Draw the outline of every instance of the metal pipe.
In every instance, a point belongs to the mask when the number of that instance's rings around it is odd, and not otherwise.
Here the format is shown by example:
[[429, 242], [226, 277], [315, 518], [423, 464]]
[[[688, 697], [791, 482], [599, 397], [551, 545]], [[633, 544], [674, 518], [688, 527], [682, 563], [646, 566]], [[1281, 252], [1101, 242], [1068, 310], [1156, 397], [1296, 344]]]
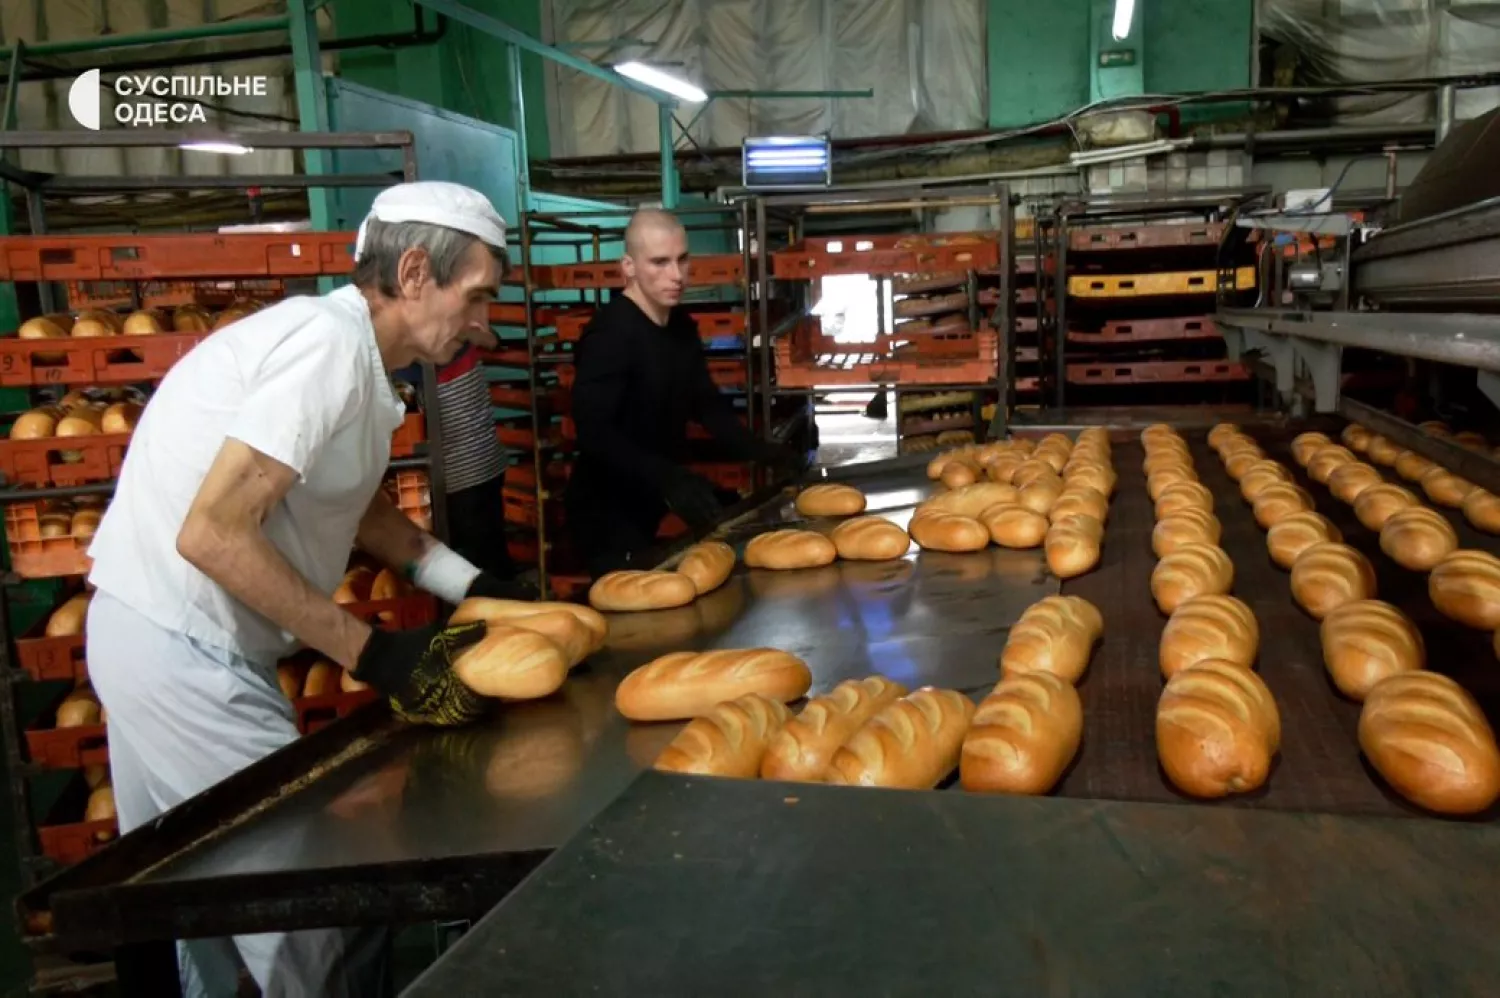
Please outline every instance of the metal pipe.
[[[137, 33], [36, 43], [27, 43], [26, 54], [41, 57], [75, 53], [104, 51], [123, 48], [245, 35], [287, 30], [290, 22], [289, 14], [262, 18], [230, 20]], [[14, 50], [5, 50], [4, 55], [14, 58]]]
[[[190, 190], [231, 187], [237, 189], [247, 188], [317, 190], [352, 187], [383, 187], [402, 182], [404, 171], [382, 174], [325, 174], [321, 175], [289, 174], [196, 176], [192, 175], [148, 176], [76, 176], [59, 174], [36, 182], [32, 189], [58, 194], [107, 191], [174, 190]], [[318, 231], [332, 231], [325, 227]]]
[[1452, 83], [1439, 87], [1437, 91], [1436, 142], [1441, 143], [1445, 140], [1452, 129], [1455, 117], [1456, 89]]
[[1311, 149], [1319, 149], [1331, 143], [1344, 142], [1367, 142], [1376, 143], [1412, 140], [1432, 140], [1435, 132], [1433, 124], [1333, 127], [1279, 130], [1249, 133], [1228, 133], [1197, 136], [1191, 148], [1195, 150], [1243, 147], [1247, 141], [1253, 141], [1258, 150], [1262, 146], [1306, 146]]
[[80, 130], [37, 130], [0, 133], [0, 148], [138, 148], [173, 147], [192, 142], [207, 142], [235, 144], [261, 149], [356, 149], [401, 148], [414, 142], [410, 131], [355, 133], [320, 131], [251, 131], [215, 132], [162, 129], [122, 130], [99, 132]]
[[511, 78], [511, 99], [512, 127], [517, 137], [516, 142], [518, 177], [518, 203], [522, 212], [530, 206], [529, 152], [528, 145], [521, 51], [517, 45], [511, 44], [506, 47]]
[[680, 186], [675, 163], [675, 142], [673, 133], [674, 117], [674, 104], [663, 103], [658, 106], [660, 143], [661, 197], [662, 207], [669, 210], [676, 209], [680, 199]]

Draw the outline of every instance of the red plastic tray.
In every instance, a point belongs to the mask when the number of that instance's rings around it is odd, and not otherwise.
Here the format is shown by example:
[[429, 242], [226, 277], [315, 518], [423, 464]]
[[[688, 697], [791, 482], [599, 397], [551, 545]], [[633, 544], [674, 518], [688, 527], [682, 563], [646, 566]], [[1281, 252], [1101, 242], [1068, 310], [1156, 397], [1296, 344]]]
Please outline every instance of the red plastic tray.
[[1219, 245], [1225, 227], [1223, 223], [1207, 223], [1195, 222], [1188, 224], [1166, 224], [1132, 227], [1093, 226], [1073, 229], [1069, 236], [1070, 251], [1113, 251], [1148, 248], [1205, 247]]
[[1110, 384], [1228, 382], [1248, 380], [1252, 374], [1241, 364], [1223, 361], [1192, 361], [1188, 362], [1148, 362], [1113, 364], [1071, 364], [1067, 366], [1067, 381], [1072, 384]]
[[40, 504], [32, 502], [6, 504], [5, 511], [6, 534], [13, 571], [24, 578], [53, 578], [87, 574], [91, 563], [86, 553], [88, 541], [68, 535], [58, 537], [42, 538], [40, 532]]
[[99, 821], [79, 821], [40, 825], [36, 828], [41, 851], [44, 855], [65, 866], [74, 865], [105, 846], [118, 837], [118, 822], [116, 818]]
[[1221, 334], [1211, 318], [1203, 316], [1140, 320], [1119, 320], [1108, 322], [1097, 332], [1068, 331], [1069, 342], [1128, 345], [1137, 343], [1201, 339], [1221, 339]]
[[[8, 484], [65, 487], [114, 479], [119, 475], [131, 434], [126, 433], [64, 438], [48, 438], [29, 440], [0, 440], [0, 473]], [[73, 452], [81, 458], [76, 463], [62, 460], [62, 452]]]
[[415, 453], [418, 445], [425, 441], [425, 416], [419, 412], [406, 414], [401, 425], [393, 435], [391, 449], [391, 458], [409, 457]]
[[973, 334], [933, 334], [901, 355], [893, 355], [883, 341], [853, 349], [824, 336], [815, 320], [775, 342], [777, 382], [782, 388], [876, 384], [983, 384], [995, 379], [998, 356], [998, 336], [986, 327]]
[[299, 697], [292, 701], [296, 716], [296, 725], [303, 735], [309, 734], [333, 722], [378, 699], [378, 695], [373, 689], [350, 692], [340, 692], [311, 697]]
[[1000, 249], [998, 235], [994, 233], [947, 233], [920, 236], [902, 235], [849, 236], [834, 238], [810, 238], [772, 254], [772, 272], [776, 278], [794, 279], [847, 274], [915, 274], [989, 269], [1000, 265]]
[[45, 616], [33, 626], [27, 635], [16, 640], [18, 665], [35, 681], [76, 681], [85, 679], [87, 675], [84, 653], [84, 635], [51, 638], [44, 636], [47, 620]]
[[[598, 289], [624, 287], [625, 281], [618, 260], [537, 266], [531, 270], [534, 287], [544, 289]], [[743, 257], [738, 254], [716, 254], [692, 257], [688, 286], [701, 287], [737, 283], [742, 280], [744, 272]]]
[[71, 769], [108, 763], [108, 751], [105, 743], [106, 727], [102, 724], [67, 728], [60, 728], [38, 725], [29, 726], [25, 733], [29, 758], [34, 763], [45, 768], [60, 769]]
[[[710, 339], [734, 335], [743, 335], [746, 327], [745, 316], [742, 311], [694, 311], [689, 313], [697, 325], [701, 338]], [[557, 314], [555, 325], [558, 338], [565, 342], [577, 342], [595, 312], [592, 307], [583, 306]]]
[[123, 337], [44, 340], [21, 340], [14, 337], [0, 337], [0, 386], [15, 387], [46, 385], [97, 385], [142, 382], [160, 378], [208, 334], [199, 333]]
[[354, 233], [308, 233], [174, 234], [155, 235], [123, 234], [80, 236], [14, 236], [0, 238], [0, 281], [84, 281], [186, 278], [284, 277], [346, 274], [352, 271]]

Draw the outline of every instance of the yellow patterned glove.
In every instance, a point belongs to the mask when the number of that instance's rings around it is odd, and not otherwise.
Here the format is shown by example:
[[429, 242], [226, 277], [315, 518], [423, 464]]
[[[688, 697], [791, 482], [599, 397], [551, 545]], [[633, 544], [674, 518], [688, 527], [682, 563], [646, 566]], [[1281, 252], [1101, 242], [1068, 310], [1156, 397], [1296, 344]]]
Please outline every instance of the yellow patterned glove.
[[467, 687], [453, 671], [453, 661], [462, 651], [482, 639], [488, 626], [482, 621], [448, 627], [436, 625], [404, 631], [373, 630], [353, 672], [354, 678], [367, 683], [388, 698], [395, 714], [412, 723], [451, 727], [469, 724], [483, 715], [487, 701]]

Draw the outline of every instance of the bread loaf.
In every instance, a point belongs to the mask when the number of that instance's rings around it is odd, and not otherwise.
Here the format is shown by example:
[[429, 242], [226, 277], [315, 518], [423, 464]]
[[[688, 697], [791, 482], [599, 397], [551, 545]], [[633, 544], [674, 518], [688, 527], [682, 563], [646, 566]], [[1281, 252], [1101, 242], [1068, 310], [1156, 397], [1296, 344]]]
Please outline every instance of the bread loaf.
[[66, 506], [55, 505], [44, 508], [39, 517], [38, 526], [40, 537], [45, 538], [68, 536], [71, 532], [71, 522], [72, 514]]
[[836, 751], [881, 710], [907, 693], [905, 686], [878, 676], [856, 680], [847, 680], [827, 694], [814, 698], [771, 739], [760, 766], [760, 775], [766, 779], [802, 782], [821, 782]]
[[976, 448], [969, 446], [946, 451], [936, 456], [927, 465], [927, 475], [930, 480], [940, 480], [944, 469], [949, 462], [962, 458], [972, 453]]
[[1182, 482], [1170, 486], [1163, 490], [1155, 502], [1155, 517], [1159, 520], [1176, 512], [1186, 509], [1199, 509], [1205, 512], [1213, 513], [1213, 496], [1209, 489], [1198, 482]]
[[1183, 603], [1196, 596], [1228, 593], [1232, 587], [1234, 571], [1232, 562], [1220, 548], [1208, 544], [1188, 543], [1178, 547], [1159, 561], [1153, 570], [1150, 584], [1153, 597], [1161, 611], [1171, 614]]
[[348, 693], [361, 692], [371, 689], [370, 685], [357, 679], [347, 670], [342, 670], [339, 679], [339, 687], [341, 692]]
[[622, 570], [605, 574], [591, 585], [588, 596], [589, 602], [596, 609], [608, 612], [632, 612], [662, 609], [684, 605], [696, 598], [697, 591], [692, 580], [686, 576], [675, 572], [660, 571]]
[[57, 422], [61, 417], [61, 411], [52, 407], [43, 407], [20, 414], [10, 428], [8, 436], [12, 440], [29, 440], [50, 438], [56, 435]]
[[1269, 527], [1267, 538], [1267, 546], [1272, 561], [1281, 568], [1289, 570], [1304, 551], [1316, 544], [1329, 542], [1340, 543], [1343, 539], [1341, 532], [1328, 519], [1310, 510], [1288, 514]]
[[1179, 790], [1194, 797], [1213, 798], [1251, 791], [1263, 785], [1269, 773], [1271, 761], [1279, 748], [1280, 718], [1271, 692], [1254, 672], [1232, 663], [1208, 660], [1176, 673], [1166, 684], [1157, 708], [1156, 736], [1159, 761], [1170, 782]]
[[1322, 448], [1314, 454], [1307, 467], [1309, 477], [1321, 484], [1327, 484], [1334, 470], [1341, 465], [1356, 462], [1357, 458], [1351, 451], [1341, 445], [1330, 445]]
[[747, 567], [776, 570], [792, 570], [817, 567], [830, 564], [837, 559], [837, 551], [832, 541], [824, 535], [806, 530], [778, 530], [755, 536], [745, 547], [744, 560]]
[[533, 699], [548, 696], [563, 685], [571, 664], [562, 649], [538, 631], [507, 623], [490, 622], [484, 637], [458, 654], [453, 661], [454, 673], [473, 691], [484, 696], [516, 700]]
[[133, 432], [143, 407], [133, 402], [117, 402], [106, 407], [101, 414], [100, 429], [104, 434], [119, 434]]
[[1354, 513], [1364, 527], [1374, 531], [1380, 531], [1389, 517], [1399, 510], [1419, 504], [1419, 500], [1415, 494], [1401, 486], [1388, 483], [1380, 483], [1369, 487], [1360, 493], [1354, 504]]
[[1108, 517], [1109, 503], [1107, 497], [1099, 491], [1089, 486], [1071, 484], [1066, 486], [1046, 515], [1053, 524], [1072, 515], [1082, 515], [1097, 520], [1102, 524]]
[[767, 746], [774, 735], [780, 731], [791, 715], [784, 703], [753, 693], [715, 705], [709, 712], [690, 721], [657, 758], [653, 768], [666, 772], [748, 779], [756, 777]]
[[697, 594], [702, 595], [717, 589], [727, 580], [735, 565], [734, 549], [722, 541], [710, 540], [701, 542], [690, 547], [677, 564], [676, 571], [691, 581]]
[[1465, 625], [1484, 630], [1500, 630], [1500, 559], [1484, 551], [1461, 549], [1448, 554], [1429, 574], [1429, 596], [1435, 607], [1446, 616]]
[[1285, 467], [1273, 460], [1263, 459], [1250, 466], [1239, 479], [1241, 495], [1248, 502], [1252, 502], [1266, 488], [1273, 485], [1291, 483], [1291, 476]]
[[1218, 544], [1221, 534], [1221, 524], [1214, 515], [1197, 508], [1191, 508], [1178, 511], [1159, 520], [1152, 531], [1152, 546], [1154, 554], [1159, 558], [1169, 554], [1183, 544], [1194, 543]]
[[45, 626], [45, 637], [54, 638], [78, 636], [83, 634], [91, 593], [81, 593], [68, 599], [50, 615]]
[[1353, 451], [1362, 453], [1366, 451], [1372, 438], [1372, 433], [1364, 427], [1356, 423], [1351, 423], [1345, 427], [1340, 436], [1342, 443]]
[[1402, 452], [1401, 448], [1384, 436], [1375, 435], [1370, 440], [1365, 452], [1370, 461], [1376, 464], [1387, 466], [1392, 466]]
[[988, 530], [990, 538], [999, 546], [1014, 549], [1033, 548], [1042, 544], [1049, 528], [1048, 517], [1016, 503], [1002, 503], [991, 507], [981, 515], [980, 522]]
[[1371, 599], [1376, 597], [1376, 581], [1373, 567], [1360, 552], [1344, 543], [1325, 542], [1310, 546], [1299, 555], [1291, 569], [1291, 587], [1294, 600], [1316, 619], [1320, 620], [1339, 606], [1352, 601]]
[[86, 310], [79, 313], [72, 326], [69, 335], [73, 338], [89, 338], [114, 336], [121, 330], [113, 314], [102, 310]]
[[1025, 460], [1021, 455], [1014, 453], [1006, 453], [984, 463], [986, 475], [989, 480], [996, 483], [1011, 484], [1015, 472]]
[[528, 601], [471, 597], [462, 602], [449, 619], [451, 626], [479, 620], [491, 624], [503, 624], [536, 632], [552, 641], [562, 651], [570, 669], [603, 646], [609, 632], [608, 620], [594, 609], [567, 602]]
[[1413, 506], [1398, 511], [1390, 517], [1380, 531], [1380, 546], [1382, 551], [1403, 567], [1416, 571], [1429, 571], [1458, 546], [1457, 534], [1452, 526], [1442, 514], [1424, 506]]
[[339, 675], [343, 671], [340, 666], [326, 659], [320, 658], [312, 663], [306, 672], [300, 694], [302, 698], [321, 697], [336, 693], [339, 687]]
[[830, 537], [840, 558], [857, 561], [886, 561], [900, 558], [908, 552], [912, 541], [907, 532], [891, 521], [877, 516], [863, 516], [840, 523], [831, 533]]
[[1184, 482], [1198, 482], [1198, 476], [1195, 470], [1190, 465], [1176, 465], [1163, 467], [1149, 474], [1147, 478], [1147, 491], [1149, 496], [1154, 504], [1164, 490], [1172, 485]]
[[1018, 489], [1012, 486], [994, 482], [981, 482], [941, 494], [920, 504], [917, 509], [918, 514], [935, 513], [945, 513], [976, 518], [991, 506], [1006, 502], [1017, 502], [1019, 495]]
[[811, 685], [811, 675], [803, 660], [777, 649], [759, 649], [674, 652], [660, 657], [628, 674], [616, 689], [615, 704], [622, 716], [635, 721], [664, 721], [699, 717], [709, 712], [714, 705], [755, 692], [785, 704], [803, 697]]
[[[848, 484], [814, 484], [802, 490], [796, 498], [795, 509], [804, 516], [823, 517], [851, 516], [862, 513], [866, 506], [866, 499], [863, 493]], [[971, 465], [977, 474], [978, 465]]]
[[1140, 433], [1140, 440], [1143, 446], [1150, 446], [1153, 442], [1165, 439], [1172, 439], [1179, 438], [1177, 431], [1168, 424], [1158, 423], [1147, 427]]
[[59, 705], [56, 712], [55, 727], [60, 729], [67, 728], [98, 726], [101, 722], [101, 706], [97, 699], [89, 692], [81, 690], [69, 694]]
[[1109, 497], [1113, 492], [1117, 483], [1117, 476], [1110, 466], [1100, 463], [1079, 463], [1075, 461], [1064, 469], [1063, 479], [1066, 492], [1078, 488], [1089, 488], [1101, 494], [1107, 503]]
[[1341, 465], [1332, 472], [1327, 483], [1330, 491], [1336, 498], [1348, 504], [1353, 504], [1361, 492], [1370, 487], [1385, 482], [1379, 471], [1371, 465], [1356, 461]]
[[370, 592], [376, 573], [368, 566], [358, 565], [349, 569], [332, 595], [332, 600], [341, 605], [366, 602], [370, 600]]
[[1210, 446], [1216, 449], [1228, 438], [1240, 433], [1240, 429], [1236, 424], [1221, 422], [1212, 427], [1207, 435], [1207, 441]]
[[960, 782], [967, 791], [1038, 795], [1049, 792], [1072, 761], [1081, 739], [1083, 718], [1080, 697], [1071, 683], [1045, 672], [1015, 674], [1003, 679], [978, 706], [962, 745], [960, 760]]
[[1420, 484], [1426, 494], [1436, 503], [1451, 507], [1461, 507], [1465, 498], [1477, 488], [1474, 484], [1440, 467], [1433, 467], [1421, 477]]
[[1315, 453], [1322, 448], [1332, 444], [1331, 439], [1325, 434], [1318, 432], [1307, 432], [1299, 435], [1292, 440], [1291, 447], [1294, 458], [1301, 467], [1307, 467]]
[[207, 310], [196, 304], [190, 304], [177, 307], [174, 311], [172, 321], [174, 333], [186, 333], [209, 332], [212, 328], [212, 319]]
[[1033, 482], [1044, 479], [1060, 479], [1056, 468], [1049, 462], [1039, 457], [1033, 457], [1018, 467], [1012, 475], [1011, 484], [1019, 488], [1023, 488]]
[[973, 702], [955, 691], [924, 688], [885, 706], [836, 751], [825, 776], [825, 782], [840, 785], [930, 789], [943, 780], [958, 764], [962, 743], [975, 710]]
[[1417, 428], [1425, 434], [1429, 436], [1444, 438], [1451, 436], [1452, 434], [1451, 428], [1445, 423], [1439, 420], [1429, 420], [1417, 424]]
[[1169, 679], [1182, 670], [1204, 660], [1221, 660], [1246, 668], [1251, 668], [1258, 650], [1259, 632], [1256, 618], [1248, 606], [1232, 596], [1215, 594], [1195, 597], [1184, 602], [1173, 612], [1163, 631], [1159, 648], [1159, 663], [1163, 676]]
[[122, 333], [129, 336], [161, 334], [164, 330], [164, 321], [162, 316], [153, 309], [143, 309], [131, 313], [125, 318], [122, 328]]
[[[84, 818], [84, 822], [117, 822], [118, 820], [114, 794], [112, 784], [106, 783], [94, 789], [87, 799]], [[95, 841], [109, 841], [117, 835], [114, 829], [95, 831], [94, 835]]]
[[58, 339], [67, 337], [74, 321], [71, 315], [64, 313], [37, 316], [22, 323], [17, 333], [19, 339]]
[[1252, 507], [1253, 516], [1258, 524], [1264, 529], [1268, 529], [1285, 518], [1299, 512], [1309, 511], [1314, 508], [1314, 502], [1309, 494], [1299, 486], [1281, 483], [1264, 488], [1257, 497]]
[[1464, 447], [1471, 449], [1483, 451], [1488, 449], [1488, 442], [1484, 435], [1474, 431], [1462, 431], [1453, 435], [1452, 442]]
[[[1150, 453], [1143, 461], [1142, 470], [1149, 477], [1165, 471], [1181, 470], [1185, 469], [1191, 471], [1195, 465], [1185, 447], [1180, 450], [1174, 448]], [[1196, 481], [1196, 474], [1192, 478]]]
[[1479, 529], [1489, 533], [1500, 533], [1500, 498], [1483, 489], [1476, 488], [1465, 497], [1462, 506], [1463, 513], [1470, 524]]
[[305, 684], [306, 672], [298, 663], [291, 661], [278, 662], [277, 671], [278, 684], [283, 694], [289, 701], [298, 699]]
[[940, 479], [943, 485], [949, 488], [957, 488], [974, 484], [983, 477], [983, 469], [975, 462], [966, 457], [962, 457], [949, 462], [944, 466]]
[[1344, 604], [1327, 615], [1320, 625], [1320, 636], [1325, 666], [1337, 688], [1346, 696], [1362, 702], [1376, 684], [1391, 675], [1425, 668], [1425, 647], [1420, 633], [1410, 620], [1392, 605], [1376, 600], [1361, 600]]
[[912, 517], [909, 527], [910, 535], [922, 549], [949, 552], [969, 552], [982, 550], [990, 544], [990, 532], [979, 520], [963, 515], [944, 513], [933, 513], [928, 515]]
[[1394, 466], [1398, 474], [1410, 481], [1417, 482], [1421, 480], [1424, 475], [1438, 467], [1435, 463], [1423, 456], [1411, 451], [1403, 451], [1396, 459]]
[[1237, 481], [1253, 467], [1265, 458], [1264, 453], [1257, 446], [1252, 449], [1238, 451], [1230, 455], [1224, 462], [1224, 467], [1229, 477]]
[[1447, 814], [1474, 814], [1488, 809], [1500, 794], [1500, 755], [1492, 729], [1475, 700], [1452, 679], [1426, 670], [1393, 675], [1376, 684], [1368, 693], [1360, 715], [1358, 731], [1360, 747], [1375, 769], [1401, 796], [1430, 811]]
[[1099, 563], [1103, 526], [1097, 519], [1076, 513], [1072, 518], [1053, 524], [1044, 536], [1044, 550], [1049, 570], [1060, 579], [1074, 578], [1091, 570]]
[[1031, 605], [1011, 628], [999, 662], [1003, 676], [1032, 672], [1046, 672], [1075, 684], [1087, 668], [1094, 643], [1102, 637], [1103, 619], [1097, 608], [1081, 597], [1056, 595], [1047, 597]]
[[1028, 483], [1020, 489], [1017, 500], [1020, 504], [1041, 514], [1048, 514], [1062, 493], [1063, 486], [1060, 478], [1054, 476], [1039, 478]]
[[94, 535], [101, 521], [103, 513], [99, 509], [88, 508], [77, 510], [69, 520], [69, 533], [80, 541], [89, 539]]

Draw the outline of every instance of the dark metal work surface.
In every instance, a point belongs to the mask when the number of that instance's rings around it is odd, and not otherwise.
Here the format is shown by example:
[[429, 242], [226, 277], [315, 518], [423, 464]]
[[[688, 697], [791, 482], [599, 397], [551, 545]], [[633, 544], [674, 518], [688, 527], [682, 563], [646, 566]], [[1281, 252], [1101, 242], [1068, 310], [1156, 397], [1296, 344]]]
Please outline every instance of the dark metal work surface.
[[[1448, 309], [1465, 303], [1493, 310], [1500, 296], [1500, 198], [1493, 198], [1438, 214], [1382, 232], [1351, 254], [1351, 281], [1354, 292], [1366, 299], [1388, 305], [1412, 306], [1437, 303]], [[1486, 173], [1493, 171], [1492, 163], [1486, 162]]]
[[[800, 572], [738, 571], [723, 588], [681, 609], [613, 617], [607, 648], [581, 666], [558, 697], [502, 708], [487, 725], [459, 732], [406, 729], [367, 709], [304, 740], [166, 816], [156, 828], [139, 830], [23, 898], [22, 909], [35, 920], [51, 912], [51, 930], [63, 946], [425, 918], [477, 917], [650, 765], [681, 725], [630, 725], [613, 710], [613, 690], [626, 672], [667, 651], [699, 648], [776, 646], [804, 657], [814, 673], [814, 695], [846, 679], [880, 672], [914, 687], [931, 684], [980, 694], [994, 684], [1006, 629], [1030, 603], [1058, 590], [1039, 553], [994, 549], [970, 555], [913, 554], [894, 564], [846, 563]], [[913, 505], [931, 490], [923, 462], [882, 463], [854, 481], [866, 490], [872, 510], [905, 525]], [[788, 491], [730, 524], [724, 533], [736, 546], [762, 530], [790, 524], [828, 530], [832, 522], [799, 522]], [[257, 776], [270, 764], [275, 779]]]
[[874, 790], [684, 778], [653, 773], [645, 775], [411, 986], [404, 998], [448, 998], [453, 995], [1068, 995], [1072, 996], [1471, 995], [1491, 993], [1500, 965], [1488, 928], [1500, 914], [1500, 902], [1488, 885], [1500, 855], [1500, 830], [1487, 827], [1106, 802]]
[[1448, 439], [1427, 434], [1409, 422], [1384, 411], [1344, 396], [1339, 401], [1339, 411], [1344, 417], [1388, 438], [1403, 449], [1411, 450], [1440, 464], [1462, 477], [1492, 492], [1500, 493], [1500, 464], [1487, 452], [1464, 447]]
[[1491, 371], [1500, 371], [1500, 316], [1468, 313], [1319, 312], [1280, 311], [1272, 309], [1224, 309], [1214, 319], [1221, 326], [1352, 347], [1376, 350], [1401, 356]]

